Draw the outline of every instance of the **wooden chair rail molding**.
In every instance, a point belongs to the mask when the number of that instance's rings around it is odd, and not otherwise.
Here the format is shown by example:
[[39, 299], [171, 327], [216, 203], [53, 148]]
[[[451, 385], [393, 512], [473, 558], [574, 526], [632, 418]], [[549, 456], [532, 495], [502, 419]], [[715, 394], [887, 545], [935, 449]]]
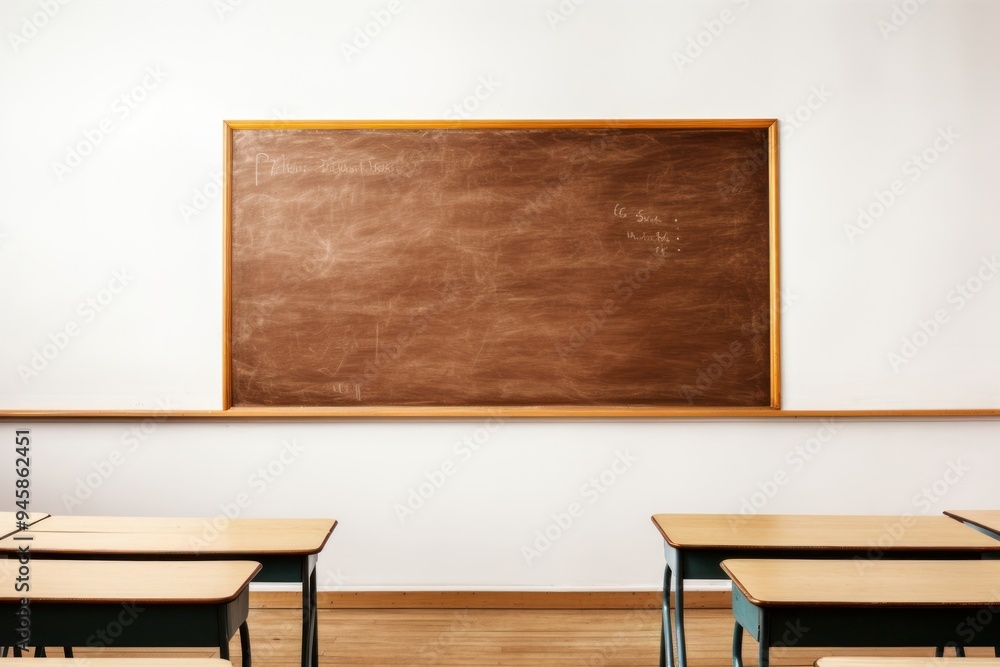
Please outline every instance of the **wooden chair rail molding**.
[[989, 419], [1000, 417], [1000, 408], [829, 410], [792, 410], [761, 408], [582, 408], [573, 407], [492, 407], [487, 409], [474, 407], [425, 408], [421, 407], [351, 408], [234, 408], [226, 410], [65, 410], [49, 409], [27, 410], [0, 410], [0, 421], [51, 421], [74, 420], [123, 421], [196, 421], [219, 420], [250, 421], [285, 420], [371, 420], [404, 418], [421, 419], [457, 419], [482, 420], [485, 416], [509, 419], [529, 418], [570, 419], [633, 418], [637, 419], [740, 420], [775, 419], [781, 420], [808, 419]]

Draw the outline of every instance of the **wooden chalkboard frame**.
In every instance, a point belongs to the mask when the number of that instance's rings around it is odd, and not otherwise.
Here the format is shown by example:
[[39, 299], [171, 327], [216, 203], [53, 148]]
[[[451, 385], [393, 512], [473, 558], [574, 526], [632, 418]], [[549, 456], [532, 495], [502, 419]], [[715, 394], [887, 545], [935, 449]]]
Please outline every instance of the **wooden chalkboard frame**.
[[[223, 414], [251, 417], [360, 417], [364, 418], [401, 417], [659, 417], [759, 415], [763, 412], [780, 413], [780, 348], [778, 208], [778, 127], [775, 119], [721, 120], [629, 120], [625, 121], [573, 120], [417, 121], [382, 121], [360, 120], [325, 121], [224, 121], [224, 246], [223, 373]], [[722, 406], [693, 407], [674, 405], [572, 405], [506, 406], [434, 405], [430, 406], [388, 405], [332, 406], [327, 407], [271, 406], [234, 406], [232, 402], [233, 364], [232, 336], [233, 132], [249, 130], [429, 129], [579, 129], [583, 130], [636, 128], [705, 129], [764, 129], [767, 133], [767, 163], [754, 168], [766, 170], [768, 180], [769, 294], [769, 320], [768, 324], [770, 401], [768, 405], [742, 407]]]

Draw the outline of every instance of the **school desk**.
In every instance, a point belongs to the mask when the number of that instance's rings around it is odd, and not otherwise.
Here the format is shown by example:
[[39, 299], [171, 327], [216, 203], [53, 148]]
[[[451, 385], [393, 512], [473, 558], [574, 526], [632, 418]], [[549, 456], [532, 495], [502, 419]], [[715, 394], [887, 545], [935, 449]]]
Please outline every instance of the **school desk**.
[[[682, 514], [657, 514], [651, 518], [664, 539], [666, 565], [664, 574], [660, 655], [660, 667], [687, 667], [683, 615], [684, 579], [726, 579], [719, 563], [728, 558], [778, 558], [796, 556], [814, 558], [887, 558], [946, 559], [981, 558], [986, 551], [1000, 558], [1000, 543], [943, 516], [768, 515]], [[677, 655], [675, 664], [669, 606], [672, 573], [676, 578], [675, 608]]]
[[89, 658], [48, 658], [45, 667], [233, 667], [228, 660], [215, 659], [179, 658]]
[[743, 629], [759, 642], [758, 655], [759, 667], [768, 667], [771, 646], [820, 647], [991, 646], [1000, 658], [1000, 623], [979, 624], [975, 618], [980, 611], [997, 607], [1000, 588], [1000, 560], [862, 560], [734, 559], [722, 561], [721, 567], [733, 581], [733, 665], [742, 667]]
[[876, 657], [835, 656], [819, 658], [815, 663], [815, 667], [1000, 667], [1000, 659], [996, 658], [923, 657], [896, 657], [892, 656]]
[[[12, 511], [0, 512], [0, 538], [9, 536], [22, 529], [18, 526], [17, 513]], [[32, 512], [29, 517], [24, 523], [30, 526], [45, 518], [49, 517], [49, 514]]]
[[[219, 647], [221, 658], [228, 659], [230, 639], [240, 631], [244, 667], [251, 666], [249, 636], [246, 623], [249, 607], [249, 583], [260, 570], [259, 563], [247, 561], [169, 561], [29, 560], [27, 576], [17, 559], [0, 560], [0, 580], [11, 581], [26, 577], [31, 590], [19, 592], [13, 585], [0, 587], [0, 644], [11, 646], [23, 641], [30, 646], [199, 647]], [[31, 631], [28, 638], [19, 633], [24, 627]]]
[[946, 516], [959, 521], [995, 539], [1000, 539], [1000, 510], [950, 510], [943, 512]]
[[[155, 517], [57, 516], [40, 521], [29, 529], [31, 555], [41, 558], [69, 558], [185, 560], [194, 559], [217, 560], [251, 560], [261, 563], [262, 569], [255, 581], [300, 583], [302, 587], [302, 667], [316, 667], [318, 663], [318, 616], [316, 570], [317, 558], [338, 522], [328, 519], [167, 518]], [[17, 548], [16, 535], [0, 540], [0, 553], [14, 553]]]

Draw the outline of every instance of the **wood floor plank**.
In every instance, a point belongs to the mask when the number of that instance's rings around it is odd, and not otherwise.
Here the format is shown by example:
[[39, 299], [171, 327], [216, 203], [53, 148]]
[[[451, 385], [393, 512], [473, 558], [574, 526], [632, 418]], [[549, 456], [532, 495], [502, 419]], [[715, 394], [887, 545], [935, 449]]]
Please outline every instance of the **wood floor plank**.
[[[659, 610], [423, 609], [391, 609], [320, 609], [320, 665], [343, 667], [372, 667], [434, 665], [449, 667], [652, 667], [658, 664]], [[259, 667], [293, 667], [299, 664], [301, 620], [298, 610], [253, 608], [249, 620], [254, 664]], [[688, 667], [730, 667], [731, 661], [732, 613], [726, 609], [696, 609], [686, 610]], [[931, 656], [934, 649], [846, 649], [782, 648], [771, 651], [774, 667], [811, 667], [817, 658], [828, 655], [885, 656]], [[77, 656], [126, 657], [219, 657], [206, 649], [111, 649], [76, 649]], [[756, 643], [748, 636], [743, 643], [746, 666], [756, 665]], [[232, 664], [239, 664], [239, 639], [231, 645]], [[968, 649], [969, 656], [990, 657], [990, 649]]]

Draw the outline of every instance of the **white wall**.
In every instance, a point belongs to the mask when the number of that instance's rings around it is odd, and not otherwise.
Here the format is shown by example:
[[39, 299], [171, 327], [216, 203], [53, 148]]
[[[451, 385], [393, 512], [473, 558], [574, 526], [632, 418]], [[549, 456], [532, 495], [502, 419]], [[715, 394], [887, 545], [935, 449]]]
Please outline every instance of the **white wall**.
[[[223, 119], [312, 118], [435, 118], [462, 113], [474, 118], [781, 118], [782, 363], [784, 407], [794, 409], [997, 407], [1000, 403], [1000, 318], [998, 165], [1000, 88], [1000, 5], [987, 0], [869, 1], [736, 0], [715, 2], [406, 0], [327, 3], [316, 0], [100, 1], [17, 0], [0, 6], [0, 156], [0, 333], [0, 408], [219, 408], [221, 392], [221, 131]], [[32, 430], [34, 507], [56, 512], [220, 516], [240, 497], [242, 516], [335, 516], [342, 521], [320, 563], [323, 588], [476, 588], [655, 589], [663, 559], [649, 515], [666, 511], [740, 512], [755, 504], [768, 512], [936, 513], [948, 507], [998, 507], [999, 421], [611, 421], [607, 422], [445, 421], [240, 423], [234, 422], [7, 423]], [[553, 544], [529, 562], [522, 550], [576, 501], [580, 514]], [[410, 493], [450, 461], [455, 470], [412, 516], [398, 516]], [[877, 214], [896, 182], [895, 200], [865, 228], [857, 225], [859, 206]], [[355, 38], [375, 16], [387, 24], [367, 44]], [[0, 468], [0, 489], [13, 487], [13, 458]], [[602, 492], [588, 480], [602, 474], [615, 483]], [[484, 441], [478, 452], [461, 442], [467, 437]], [[912, 159], [926, 152], [926, 171]]]

